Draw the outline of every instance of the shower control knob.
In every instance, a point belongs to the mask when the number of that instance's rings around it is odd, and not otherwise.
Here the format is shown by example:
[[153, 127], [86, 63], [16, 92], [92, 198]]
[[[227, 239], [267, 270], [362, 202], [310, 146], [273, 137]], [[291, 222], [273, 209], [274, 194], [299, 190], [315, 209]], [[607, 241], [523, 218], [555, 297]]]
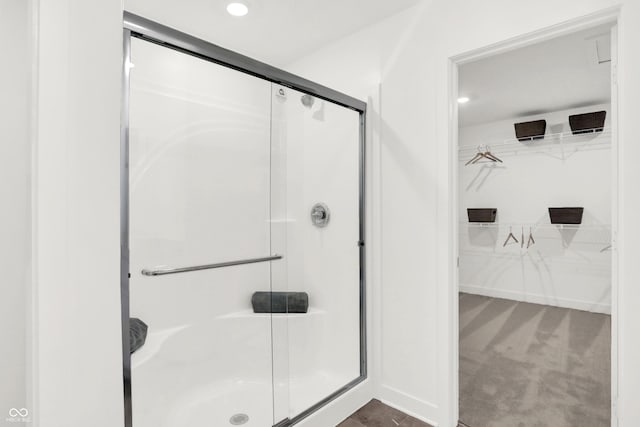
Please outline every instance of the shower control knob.
[[329, 222], [330, 218], [330, 211], [327, 205], [321, 202], [315, 204], [312, 208], [310, 213], [312, 224], [321, 228], [327, 226]]

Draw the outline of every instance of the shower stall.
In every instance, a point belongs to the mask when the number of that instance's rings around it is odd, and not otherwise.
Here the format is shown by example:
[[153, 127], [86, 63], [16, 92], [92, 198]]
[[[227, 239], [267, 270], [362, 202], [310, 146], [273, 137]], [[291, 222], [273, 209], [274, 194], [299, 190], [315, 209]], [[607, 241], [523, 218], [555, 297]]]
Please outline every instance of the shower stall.
[[364, 248], [364, 102], [132, 14], [125, 14], [122, 152], [122, 308], [126, 425], [136, 427], [171, 427], [244, 425], [258, 427], [293, 425], [366, 379]]

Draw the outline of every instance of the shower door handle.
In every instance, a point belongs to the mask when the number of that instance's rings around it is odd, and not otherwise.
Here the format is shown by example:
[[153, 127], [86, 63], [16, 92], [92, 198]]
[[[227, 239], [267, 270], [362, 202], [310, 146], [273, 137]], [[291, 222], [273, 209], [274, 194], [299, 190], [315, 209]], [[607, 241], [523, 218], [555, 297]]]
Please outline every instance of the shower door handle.
[[283, 255], [274, 254], [274, 255], [266, 257], [246, 259], [209, 264], [186, 267], [172, 268], [142, 269], [141, 274], [145, 276], [156, 276], [181, 273], [204, 270], [220, 268], [248, 264], [272, 261], [282, 259]]

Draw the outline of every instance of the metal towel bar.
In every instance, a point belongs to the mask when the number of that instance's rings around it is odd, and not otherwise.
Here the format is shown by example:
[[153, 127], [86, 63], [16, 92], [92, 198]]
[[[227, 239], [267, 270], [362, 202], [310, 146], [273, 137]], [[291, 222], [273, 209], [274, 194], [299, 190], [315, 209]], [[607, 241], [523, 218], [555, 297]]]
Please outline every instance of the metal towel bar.
[[264, 262], [282, 259], [282, 255], [275, 254], [271, 256], [265, 257], [248, 259], [231, 261], [211, 264], [201, 265], [188, 267], [172, 268], [148, 269], [144, 269], [141, 271], [142, 275], [149, 276], [157, 276], [171, 274], [182, 273], [202, 270], [213, 269], [232, 266]]

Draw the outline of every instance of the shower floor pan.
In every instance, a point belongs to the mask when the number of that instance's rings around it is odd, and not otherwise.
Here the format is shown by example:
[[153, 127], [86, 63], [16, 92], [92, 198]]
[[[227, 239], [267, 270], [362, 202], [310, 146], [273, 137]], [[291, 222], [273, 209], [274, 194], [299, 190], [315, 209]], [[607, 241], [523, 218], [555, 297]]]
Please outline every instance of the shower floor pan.
[[[272, 387], [269, 381], [224, 381], [210, 386], [194, 389], [173, 401], [173, 403], [152, 412], [136, 412], [134, 403], [134, 427], [202, 427], [206, 426], [221, 427], [239, 425], [250, 427], [268, 427], [274, 424], [273, 415]], [[313, 405], [320, 400], [346, 384], [353, 379], [325, 373], [319, 373], [292, 380], [289, 385], [289, 417], [292, 417]], [[287, 392], [286, 384], [278, 384], [276, 388], [276, 407], [284, 408], [287, 404], [286, 400]], [[284, 413], [277, 421], [287, 417]]]
[[[271, 334], [271, 322], [259, 316], [245, 314], [219, 317], [212, 321], [157, 330], [149, 334], [145, 345], [132, 356], [132, 393], [133, 427], [223, 427], [237, 425], [252, 427], [268, 427], [285, 418], [291, 418], [311, 407], [355, 379], [357, 367], [353, 362], [350, 371], [316, 366], [306, 353], [297, 354], [290, 362], [287, 380], [278, 379], [272, 387]], [[304, 320], [303, 324], [288, 321], [289, 332], [303, 335], [301, 331], [316, 330], [321, 327], [321, 316], [303, 316], [295, 319]], [[202, 340], [203, 336], [214, 336], [215, 340]], [[319, 357], [322, 364], [327, 358]]]
[[240, 425], [248, 427], [267, 427], [273, 425], [273, 420], [272, 416], [273, 406], [271, 399], [265, 399], [265, 396], [272, 396], [271, 384], [266, 382], [252, 382], [238, 381], [231, 383], [219, 384], [219, 389], [215, 390], [214, 386], [210, 389], [194, 390], [175, 403], [174, 407], [170, 408], [162, 425], [167, 427], [171, 426], [178, 427], [202, 427], [206, 426], [217, 427]]

